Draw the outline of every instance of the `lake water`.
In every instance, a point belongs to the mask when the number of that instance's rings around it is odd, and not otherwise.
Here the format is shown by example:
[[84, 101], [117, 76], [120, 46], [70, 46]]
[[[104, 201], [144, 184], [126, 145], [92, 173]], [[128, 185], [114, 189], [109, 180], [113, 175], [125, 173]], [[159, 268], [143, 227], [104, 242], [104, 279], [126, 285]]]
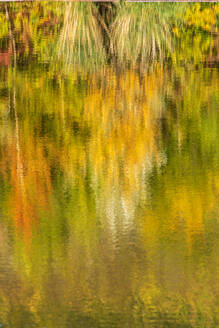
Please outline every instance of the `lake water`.
[[[0, 61], [0, 319], [1, 327], [19, 328], [114, 327], [142, 327], [146, 328], [179, 327], [219, 327], [219, 121], [219, 66], [216, 59], [206, 60], [205, 48], [196, 43], [198, 58], [192, 58], [194, 44], [186, 43], [186, 52], [176, 52], [173, 62], [151, 64], [147, 69], [132, 68], [128, 65], [122, 68], [110, 64], [91, 70], [88, 63], [82, 69], [76, 66], [68, 71], [56, 61], [52, 66], [46, 54], [47, 42], [51, 45], [61, 32], [52, 33], [52, 28], [45, 24], [35, 31], [21, 29], [12, 36], [6, 31], [1, 40]], [[208, 43], [210, 37], [198, 31], [192, 38]], [[44, 43], [39, 50], [37, 43], [41, 37]], [[32, 32], [34, 38], [29, 42], [28, 36]]]

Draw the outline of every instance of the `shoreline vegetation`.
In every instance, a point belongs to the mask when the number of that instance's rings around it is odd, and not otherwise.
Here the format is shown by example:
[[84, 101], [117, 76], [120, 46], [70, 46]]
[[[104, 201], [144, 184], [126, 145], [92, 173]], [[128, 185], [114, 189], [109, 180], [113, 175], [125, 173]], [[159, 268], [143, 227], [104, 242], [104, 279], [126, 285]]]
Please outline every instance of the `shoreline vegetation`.
[[[9, 58], [12, 54], [13, 42], [17, 44], [17, 49], [13, 49], [13, 54], [22, 58], [36, 55], [41, 62], [47, 60], [51, 67], [61, 65], [67, 71], [72, 67], [79, 69], [85, 67], [92, 70], [96, 70], [102, 66], [114, 63], [118, 67], [129, 66], [141, 68], [150, 67], [155, 62], [172, 63], [183, 58], [193, 61], [217, 62], [219, 43], [218, 25], [219, 3], [198, 3], [192, 4], [160, 3], [132, 4], [125, 2], [118, 3], [110, 2], [85, 3], [81, 2], [71, 3], [33, 3], [1, 3], [0, 24], [1, 22], [0, 42], [2, 53]], [[197, 49], [194, 53], [194, 58], [189, 58], [184, 53], [189, 47], [189, 43], [193, 42]], [[194, 38], [200, 39], [198, 43]], [[6, 37], [9, 32], [10, 38]], [[202, 31], [202, 35], [197, 32]]]

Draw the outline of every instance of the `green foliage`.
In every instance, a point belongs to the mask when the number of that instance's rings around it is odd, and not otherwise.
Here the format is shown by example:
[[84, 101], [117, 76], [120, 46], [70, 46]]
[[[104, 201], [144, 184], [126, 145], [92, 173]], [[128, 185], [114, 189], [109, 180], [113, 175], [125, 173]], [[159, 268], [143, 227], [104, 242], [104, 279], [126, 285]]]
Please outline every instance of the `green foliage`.
[[70, 3], [66, 5], [63, 26], [58, 45], [58, 59], [62, 56], [65, 63], [70, 64], [84, 65], [89, 62], [89, 66], [104, 64], [106, 55], [103, 42], [103, 38], [101, 28], [98, 21], [96, 17], [98, 14], [96, 6], [92, 3], [87, 3], [79, 2], [77, 3]]
[[156, 59], [160, 59], [165, 56], [167, 50], [171, 51], [172, 47], [171, 29], [170, 18], [176, 14], [176, 7], [168, 4], [133, 4], [129, 3], [120, 6], [118, 10], [116, 18], [111, 27], [112, 39], [112, 46], [116, 57], [120, 63], [126, 60], [134, 64], [137, 62], [147, 62]]
[[[128, 63], [134, 65], [140, 63], [144, 66], [156, 60], [181, 61], [180, 56], [187, 60], [200, 61], [202, 55], [215, 52], [214, 47], [214, 38], [210, 36], [209, 32], [217, 33], [217, 17], [219, 10], [219, 4], [191, 4], [149, 3], [143, 4], [117, 3], [113, 5], [94, 3], [44, 3], [7, 4], [15, 40], [17, 44], [17, 59], [21, 58], [22, 61], [29, 56], [37, 56], [39, 61], [48, 63], [56, 69], [65, 67], [67, 72], [72, 66], [78, 68], [89, 67], [93, 69], [98, 69], [104, 64], [115, 62], [120, 65]], [[5, 11], [6, 7], [2, 5], [0, 13], [1, 33], [0, 38], [1, 48], [7, 49], [10, 42], [7, 38], [8, 24]], [[206, 31], [199, 34], [194, 31]]]

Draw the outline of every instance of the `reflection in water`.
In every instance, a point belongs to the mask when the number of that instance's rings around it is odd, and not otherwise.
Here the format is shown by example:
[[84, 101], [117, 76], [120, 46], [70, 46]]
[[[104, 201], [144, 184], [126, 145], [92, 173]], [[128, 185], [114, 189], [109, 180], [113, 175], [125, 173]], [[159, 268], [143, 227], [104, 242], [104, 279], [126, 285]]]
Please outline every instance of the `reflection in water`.
[[130, 68], [121, 72], [108, 65], [98, 73], [75, 72], [64, 76], [60, 71], [48, 70], [47, 64], [31, 60], [27, 63], [21, 60], [16, 66], [9, 62], [10, 57], [5, 50], [0, 58], [0, 184], [0, 321], [4, 327], [159, 327], [218, 327], [218, 267], [219, 228], [218, 223], [219, 165], [218, 127], [219, 75], [217, 68], [209, 68], [200, 63], [195, 68], [187, 65], [154, 65], [153, 70], [143, 73]]

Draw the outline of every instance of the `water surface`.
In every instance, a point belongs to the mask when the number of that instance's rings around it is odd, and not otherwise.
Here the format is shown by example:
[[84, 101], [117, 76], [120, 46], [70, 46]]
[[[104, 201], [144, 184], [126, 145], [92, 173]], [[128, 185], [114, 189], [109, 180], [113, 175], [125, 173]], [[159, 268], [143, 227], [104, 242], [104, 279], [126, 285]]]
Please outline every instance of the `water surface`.
[[[197, 64], [190, 60], [191, 48], [187, 45], [187, 53], [175, 53], [181, 59], [179, 64], [162, 64], [158, 62], [149, 69], [126, 68], [121, 70], [110, 64], [96, 71], [74, 69], [67, 73], [61, 68], [52, 68], [36, 47], [30, 54], [25, 53], [25, 40], [16, 43], [17, 57], [10, 49], [10, 34], [1, 41], [0, 66], [0, 307], [0, 321], [3, 327], [44, 327], [48, 328], [83, 327], [148, 327], [152, 328], [171, 327], [218, 327], [219, 285], [219, 201], [219, 73], [217, 61], [212, 60], [210, 64], [198, 57]], [[40, 31], [44, 31], [43, 40], [57, 38], [59, 34], [51, 35], [46, 24]], [[208, 40], [205, 34], [199, 32], [193, 37]], [[197, 47], [203, 56], [205, 51]]]

